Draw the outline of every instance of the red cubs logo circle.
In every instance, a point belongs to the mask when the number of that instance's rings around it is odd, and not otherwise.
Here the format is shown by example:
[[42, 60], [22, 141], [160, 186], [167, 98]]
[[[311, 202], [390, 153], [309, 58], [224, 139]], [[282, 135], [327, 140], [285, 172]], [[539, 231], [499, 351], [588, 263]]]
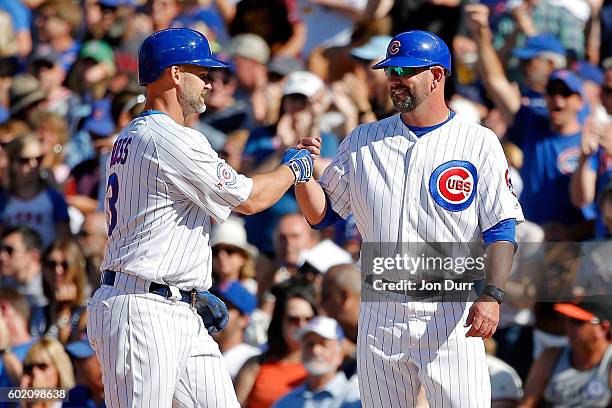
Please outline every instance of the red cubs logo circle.
[[477, 184], [477, 174], [476, 169], [472, 163], [466, 161], [454, 160], [445, 163], [437, 167], [432, 173], [430, 180], [430, 192], [435, 202], [442, 207], [451, 211], [461, 211], [469, 207], [474, 198]]
[[398, 53], [400, 50], [401, 45], [400, 41], [396, 40], [395, 40], [390, 43], [388, 48], [388, 52], [390, 55], [394, 55]]

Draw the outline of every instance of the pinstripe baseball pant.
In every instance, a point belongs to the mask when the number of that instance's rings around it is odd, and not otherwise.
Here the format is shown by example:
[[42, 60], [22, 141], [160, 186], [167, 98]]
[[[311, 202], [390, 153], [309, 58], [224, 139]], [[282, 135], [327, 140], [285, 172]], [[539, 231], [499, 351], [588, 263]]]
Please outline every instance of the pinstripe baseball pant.
[[471, 303], [459, 302], [418, 302], [375, 301], [361, 303], [357, 346], [359, 386], [364, 407], [383, 407], [406, 408], [415, 406], [420, 387], [423, 386], [430, 408], [464, 407], [468, 408], [489, 407], [491, 403], [489, 375], [485, 357], [484, 345], [481, 338], [464, 337], [468, 329], [463, 327]]
[[147, 291], [147, 282], [139, 277], [119, 273], [114, 286], [103, 285], [95, 293], [88, 306], [88, 333], [90, 342], [100, 362], [103, 374], [105, 400], [107, 407], [232, 407], [239, 407], [228, 370], [217, 345], [209, 335], [198, 313], [186, 303], [171, 298], [167, 299]]

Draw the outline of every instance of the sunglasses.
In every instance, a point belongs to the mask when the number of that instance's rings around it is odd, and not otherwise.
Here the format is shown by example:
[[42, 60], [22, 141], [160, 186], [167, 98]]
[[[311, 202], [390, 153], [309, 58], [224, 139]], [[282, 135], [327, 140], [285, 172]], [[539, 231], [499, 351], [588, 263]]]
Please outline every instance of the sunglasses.
[[212, 250], [212, 252], [213, 256], [217, 256], [220, 252], [224, 251], [225, 252], [229, 255], [230, 255], [242, 252], [240, 248], [229, 246], [224, 246], [216, 245]]
[[32, 373], [34, 368], [38, 368], [39, 370], [43, 371], [47, 370], [50, 366], [50, 364], [46, 363], [34, 363], [32, 364], [28, 364], [23, 366], [23, 372], [26, 373]]
[[231, 77], [222, 73], [210, 73], [208, 76], [208, 80], [211, 82], [220, 82], [224, 85], [228, 85], [231, 81]]
[[20, 157], [18, 158], [18, 162], [23, 165], [27, 164], [31, 164], [32, 160], [36, 162], [36, 166], [40, 166], [44, 158], [44, 157], [42, 154], [41, 156], [33, 157]]
[[431, 67], [386, 67], [384, 69], [386, 76], [394, 76], [405, 77], [414, 75], [430, 68]]
[[11, 257], [15, 250], [15, 248], [7, 245], [0, 245], [0, 252], [6, 252]]
[[602, 89], [602, 94], [605, 95], [612, 95], [612, 87], [607, 86], [603, 86]]
[[312, 316], [293, 316], [287, 315], [286, 318], [288, 323], [294, 325], [296, 325], [302, 323], [307, 323], [314, 317]]
[[59, 262], [48, 260], [46, 262], [45, 260], [45, 265], [50, 268], [55, 268], [59, 266], [63, 269], [66, 270], [68, 269], [68, 262], [64, 261], [63, 262]]

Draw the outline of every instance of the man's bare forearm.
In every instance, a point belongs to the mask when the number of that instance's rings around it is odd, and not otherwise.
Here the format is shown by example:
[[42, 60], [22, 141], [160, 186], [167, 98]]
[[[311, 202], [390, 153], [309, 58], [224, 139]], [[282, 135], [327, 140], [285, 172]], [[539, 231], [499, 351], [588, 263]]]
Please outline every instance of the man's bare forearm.
[[253, 183], [253, 188], [247, 200], [239, 206], [235, 208], [237, 212], [248, 215], [262, 211], [270, 207], [280, 199], [294, 182], [295, 177], [292, 171], [286, 165], [282, 165], [275, 170], [268, 173], [255, 175], [252, 177]]
[[311, 179], [310, 181], [296, 186], [295, 193], [298, 204], [304, 216], [311, 225], [319, 224], [325, 216], [326, 208], [326, 201], [324, 192], [319, 183]]

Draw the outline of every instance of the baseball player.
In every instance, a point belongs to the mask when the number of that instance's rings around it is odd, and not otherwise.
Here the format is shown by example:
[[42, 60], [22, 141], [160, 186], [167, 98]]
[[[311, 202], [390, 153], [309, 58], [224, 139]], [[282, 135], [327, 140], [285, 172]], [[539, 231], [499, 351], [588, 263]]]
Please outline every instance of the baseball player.
[[[419, 389], [423, 387], [430, 407], [490, 407], [490, 386], [482, 338], [490, 337], [496, 329], [504, 284], [510, 271], [515, 247], [515, 225], [524, 219], [507, 177], [508, 167], [499, 141], [492, 131], [462, 118], [447, 108], [444, 98], [445, 81], [451, 72], [451, 58], [447, 45], [434, 34], [422, 31], [411, 31], [396, 35], [388, 45], [386, 58], [372, 67], [385, 70], [391, 99], [398, 114], [376, 122], [360, 125], [343, 140], [332, 163], [327, 168], [318, 182], [313, 180], [296, 187], [296, 197], [305, 216], [314, 228], [321, 228], [331, 224], [338, 217], [346, 218], [352, 211], [365, 245], [378, 245], [381, 253], [386, 251], [383, 243], [484, 242], [488, 261], [485, 288], [477, 301], [427, 302], [404, 292], [406, 301], [361, 303], [358, 327], [357, 356], [360, 389], [364, 407], [415, 407]], [[319, 151], [320, 140], [305, 138], [300, 143], [316, 155]]]
[[222, 329], [227, 322], [227, 311], [221, 301], [205, 291], [211, 286], [211, 252], [209, 240], [212, 221], [223, 222], [233, 210], [247, 215], [268, 207], [278, 200], [293, 183], [307, 181], [312, 171], [312, 158], [308, 151], [290, 150], [283, 159], [283, 165], [269, 173], [248, 178], [238, 173], [218, 157], [203, 134], [184, 126], [185, 117], [205, 111], [205, 96], [212, 86], [207, 74], [210, 69], [227, 67], [212, 56], [206, 36], [189, 29], [168, 29], [151, 34], [139, 49], [139, 83], [147, 88], [146, 110], [129, 124], [118, 136], [107, 164], [107, 185], [105, 206], [109, 237], [102, 266], [102, 285], [95, 293], [88, 307], [88, 335], [102, 367], [106, 406], [112, 407], [237, 407], [238, 403], [226, 365], [209, 333]]

